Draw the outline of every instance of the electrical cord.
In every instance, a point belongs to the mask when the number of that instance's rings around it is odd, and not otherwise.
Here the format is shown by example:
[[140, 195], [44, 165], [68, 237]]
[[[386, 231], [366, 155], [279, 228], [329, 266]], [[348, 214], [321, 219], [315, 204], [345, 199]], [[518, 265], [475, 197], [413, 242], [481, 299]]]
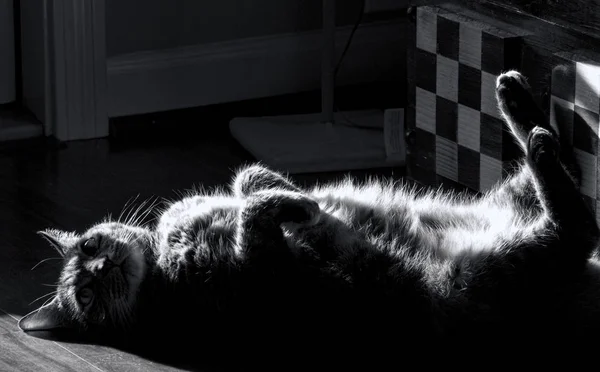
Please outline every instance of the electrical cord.
[[[366, 0], [362, 0], [360, 4], [360, 11], [356, 21], [347, 40], [343, 51], [335, 67], [334, 74], [334, 87], [336, 86], [335, 82], [337, 78], [338, 73], [344, 59], [350, 47], [356, 31], [362, 21], [364, 14], [365, 4]], [[334, 99], [334, 112], [336, 112], [343, 118], [345, 122], [343, 125], [354, 127], [358, 127], [366, 129], [380, 131], [382, 128], [375, 128], [371, 126], [367, 125], [362, 125], [351, 120], [341, 111], [335, 102], [335, 96]]]
[[339, 60], [336, 65], [334, 72], [334, 75], [336, 78], [340, 67], [349, 48], [353, 39], [355, 33], [361, 22], [364, 15], [364, 11], [365, 5], [366, 0], [361, 0], [360, 12], [358, 17], [353, 27]]

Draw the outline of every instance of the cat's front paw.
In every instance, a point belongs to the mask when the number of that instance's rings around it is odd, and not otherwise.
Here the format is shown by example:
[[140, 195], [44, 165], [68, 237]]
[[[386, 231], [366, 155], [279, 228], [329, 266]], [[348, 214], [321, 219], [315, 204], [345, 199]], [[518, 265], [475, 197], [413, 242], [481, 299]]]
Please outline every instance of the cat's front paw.
[[319, 222], [321, 211], [319, 204], [314, 200], [307, 196], [301, 193], [291, 191], [275, 190], [265, 190], [254, 193], [249, 197], [247, 210], [258, 215], [256, 217], [268, 219], [278, 224], [290, 223], [304, 225], [313, 225]]
[[232, 189], [236, 196], [244, 198], [256, 192], [263, 190], [280, 189], [290, 191], [299, 191], [299, 188], [294, 185], [289, 179], [282, 174], [269, 169], [259, 164], [254, 164], [238, 171], [232, 183]]
[[282, 203], [281, 220], [282, 223], [292, 223], [304, 226], [313, 226], [319, 222], [321, 214], [321, 210], [319, 204], [315, 201], [309, 198], [303, 196], [296, 199], [289, 199]]
[[560, 146], [556, 136], [548, 130], [537, 125], [531, 132], [528, 138], [528, 153], [527, 155], [531, 162], [537, 165], [541, 165], [550, 162], [552, 163], [558, 161]]

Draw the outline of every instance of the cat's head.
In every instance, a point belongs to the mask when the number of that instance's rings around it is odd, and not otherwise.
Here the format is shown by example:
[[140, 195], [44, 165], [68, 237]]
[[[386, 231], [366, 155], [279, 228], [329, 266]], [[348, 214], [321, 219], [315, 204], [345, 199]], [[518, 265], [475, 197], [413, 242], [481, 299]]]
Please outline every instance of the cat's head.
[[150, 232], [140, 227], [136, 227], [114, 222], [106, 222], [94, 226], [82, 234], [51, 229], [38, 232], [65, 258], [59, 278], [56, 295], [49, 303], [23, 317], [19, 323], [19, 327], [26, 332], [35, 331], [51, 331], [63, 329], [84, 329], [93, 328], [101, 330], [125, 328], [130, 324], [137, 293], [144, 278], [147, 268], [144, 250], [148, 249], [152, 239]]

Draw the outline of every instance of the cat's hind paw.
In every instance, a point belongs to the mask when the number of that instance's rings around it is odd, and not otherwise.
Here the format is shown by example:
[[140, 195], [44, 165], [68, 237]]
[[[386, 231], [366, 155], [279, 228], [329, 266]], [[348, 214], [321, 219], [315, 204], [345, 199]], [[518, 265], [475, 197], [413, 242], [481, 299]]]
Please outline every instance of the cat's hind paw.
[[552, 132], [556, 132], [550, 127], [549, 120], [535, 101], [531, 92], [531, 88], [526, 79], [522, 74], [515, 70], [511, 70], [498, 76], [496, 80], [496, 97], [499, 109], [509, 128], [514, 136], [520, 144], [525, 152], [527, 149], [527, 141], [529, 134], [534, 127], [539, 126], [544, 128]]
[[496, 81], [496, 88], [498, 89], [502, 87], [514, 88], [517, 85], [528, 91], [531, 89], [526, 79], [522, 74], [515, 70], [510, 70], [510, 71], [503, 73], [499, 75]]
[[528, 153], [527, 155], [531, 162], [537, 166], [549, 163], [554, 163], [558, 161], [560, 149], [559, 142], [554, 134], [546, 129], [538, 126], [538, 127], [533, 128], [528, 138]]

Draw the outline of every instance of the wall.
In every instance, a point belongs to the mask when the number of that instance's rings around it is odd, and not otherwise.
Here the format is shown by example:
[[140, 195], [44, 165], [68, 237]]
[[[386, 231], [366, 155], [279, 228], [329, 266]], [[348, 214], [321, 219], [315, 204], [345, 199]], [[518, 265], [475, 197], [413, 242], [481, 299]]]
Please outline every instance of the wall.
[[[283, 33], [316, 29], [321, 28], [321, 0], [141, 0], [135, 1], [107, 0], [106, 12], [107, 22], [107, 57], [140, 51], [162, 49], [213, 42]], [[337, 0], [337, 25], [353, 24], [359, 15], [361, 0]]]
[[22, 97], [23, 103], [41, 122], [48, 123], [48, 119], [46, 115], [46, 86], [45, 81], [46, 77], [45, 34], [45, 26], [44, 7], [39, 4], [39, 0], [20, 0], [21, 32], [21, 58], [22, 80]]
[[14, 33], [13, 8], [13, 0], [0, 0], [0, 104], [14, 101], [16, 97], [15, 82], [15, 56]]

